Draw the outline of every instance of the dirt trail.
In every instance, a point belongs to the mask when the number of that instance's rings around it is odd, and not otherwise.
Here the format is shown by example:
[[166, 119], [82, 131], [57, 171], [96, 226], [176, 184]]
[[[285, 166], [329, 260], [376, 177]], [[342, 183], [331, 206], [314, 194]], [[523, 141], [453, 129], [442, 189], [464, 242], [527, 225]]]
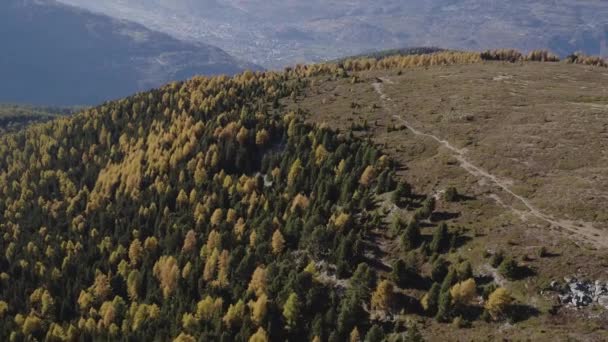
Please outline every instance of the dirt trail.
[[[432, 139], [452, 152], [462, 168], [472, 175], [478, 178], [485, 178], [522, 203], [528, 210], [527, 214], [542, 220], [555, 227], [558, 227], [570, 232], [577, 238], [583, 241], [598, 247], [608, 247], [608, 236], [603, 231], [593, 227], [593, 223], [587, 222], [577, 222], [566, 220], [558, 219], [542, 212], [537, 208], [526, 198], [513, 192], [509, 187], [510, 182], [488, 172], [473, 164], [465, 157], [466, 151], [451, 145], [448, 141], [431, 134], [423, 132], [415, 128], [405, 119], [397, 114], [392, 116], [405, 125], [414, 135], [425, 137]], [[394, 84], [393, 81], [387, 78], [383, 78], [379, 81], [372, 84], [373, 88], [384, 102], [390, 102], [393, 100], [383, 92], [383, 83]], [[509, 206], [515, 213], [521, 213], [521, 211], [511, 206]], [[389, 109], [394, 110], [394, 106], [391, 104]]]

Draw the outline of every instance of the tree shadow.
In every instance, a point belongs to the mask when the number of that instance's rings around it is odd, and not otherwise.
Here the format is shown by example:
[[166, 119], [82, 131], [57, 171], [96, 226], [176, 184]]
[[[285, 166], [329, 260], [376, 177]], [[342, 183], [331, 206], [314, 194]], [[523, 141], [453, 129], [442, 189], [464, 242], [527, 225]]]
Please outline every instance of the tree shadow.
[[370, 198], [366, 204], [366, 209], [369, 211], [373, 211], [379, 208], [380, 206], [380, 199], [379, 201], [375, 195], [374, 197]]
[[561, 255], [562, 254], [553, 252], [545, 251], [539, 256], [542, 258], [553, 258], [561, 256]]
[[380, 260], [374, 258], [370, 258], [366, 256], [363, 257], [366, 263], [373, 269], [383, 272], [388, 273], [392, 271], [391, 267], [386, 265]]
[[420, 228], [425, 228], [436, 227], [436, 225], [429, 222], [423, 221], [419, 222], [418, 224]]
[[454, 246], [453, 247], [457, 249], [462, 247], [472, 240], [472, 238], [466, 235], [458, 235], [455, 240]]
[[461, 214], [460, 213], [440, 212], [434, 212], [431, 214], [430, 221], [433, 222], [438, 222], [450, 220], [455, 219], [461, 216]]
[[410, 296], [400, 293], [397, 300], [401, 308], [404, 308], [406, 312], [411, 313], [416, 313], [420, 314], [424, 313], [424, 310], [421, 305], [419, 300], [417, 300], [414, 298]]
[[395, 165], [394, 167], [395, 171], [407, 171], [410, 169], [407, 166], [399, 163], [400, 164]]
[[455, 200], [454, 198], [454, 202], [462, 202], [471, 201], [476, 199], [476, 197], [463, 194], [459, 194], [461, 193], [457, 194]]
[[491, 276], [487, 275], [479, 275], [481, 276], [475, 277], [475, 281], [478, 286], [481, 286], [489, 284], [493, 282], [494, 280], [495, 279]]
[[409, 196], [412, 201], [417, 203], [419, 204], [423, 202], [427, 197], [426, 195], [422, 194], [417, 194], [413, 193]]
[[458, 308], [457, 313], [459, 314], [465, 319], [470, 322], [476, 321], [479, 320], [484, 310], [482, 307], [478, 306], [471, 305], [467, 305], [460, 308]]
[[421, 290], [428, 291], [431, 287], [433, 283], [432, 279], [428, 277], [423, 276], [419, 274], [414, 274], [416, 275], [411, 275], [410, 280], [408, 283], [408, 288], [417, 290]]
[[536, 317], [540, 315], [540, 311], [534, 307], [524, 304], [512, 304], [509, 308], [507, 313], [509, 320], [515, 323], [525, 321], [533, 317]]
[[532, 268], [526, 265], [518, 265], [515, 274], [512, 278], [512, 280], [522, 280], [527, 278], [532, 277], [537, 275], [537, 272]]

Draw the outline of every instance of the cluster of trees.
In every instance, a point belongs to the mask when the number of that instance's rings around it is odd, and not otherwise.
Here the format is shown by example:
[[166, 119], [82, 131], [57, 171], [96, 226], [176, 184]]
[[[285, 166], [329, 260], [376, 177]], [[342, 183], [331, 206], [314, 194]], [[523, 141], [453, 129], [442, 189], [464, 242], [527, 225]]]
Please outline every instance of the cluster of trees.
[[484, 60], [498, 61], [519, 62], [525, 61], [546, 62], [559, 62], [560, 60], [558, 56], [546, 50], [534, 50], [530, 52], [526, 55], [517, 50], [511, 49], [498, 49], [494, 50], [487, 50], [481, 53], [481, 59]]
[[[334, 63], [307, 65], [298, 65], [293, 68], [287, 68], [286, 72], [293, 76], [302, 77], [331, 74], [341, 77], [350, 77], [349, 73], [373, 70], [406, 69], [410, 68], [462, 64], [472, 64], [484, 61], [530, 62], [559, 62], [561, 58], [547, 50], [533, 50], [526, 54], [513, 49], [498, 49], [479, 52], [448, 51], [440, 50], [431, 53], [413, 54], [406, 51], [402, 53], [400, 51], [388, 52], [379, 56], [347, 58]], [[576, 53], [566, 57], [565, 62], [570, 63], [608, 67], [608, 62], [600, 57], [592, 56], [587, 56], [581, 53]], [[353, 78], [353, 83], [358, 79]]]
[[[302, 339], [343, 340], [356, 328], [364, 336], [373, 327], [363, 308], [376, 284], [375, 272], [364, 264], [364, 235], [375, 223], [369, 212], [376, 191], [391, 191], [392, 165], [372, 144], [331, 130], [302, 123], [296, 112], [284, 113], [277, 100], [301, 91], [307, 81], [286, 73], [245, 73], [235, 77], [198, 78], [102, 105], [69, 118], [60, 119], [0, 137], [0, 229], [2, 233], [0, 268], [0, 313], [4, 323], [0, 327], [2, 340], [30, 338], [56, 340], [95, 339], [148, 339], [153, 336], [165, 340], [298, 340]], [[345, 297], [332, 283], [322, 281], [323, 264], [334, 265], [338, 276], [352, 283]]]
[[607, 60], [597, 56], [588, 56], [582, 53], [578, 52], [568, 56], [565, 60], [569, 63], [578, 64], [589, 65], [603, 67], [608, 67], [608, 62]]
[[[499, 49], [495, 50], [487, 50], [481, 53], [480, 56], [482, 60], [498, 61], [519, 62], [529, 61], [538, 62], [559, 62], [560, 58], [556, 55], [546, 50], [534, 50], [526, 54], [524, 54], [517, 50], [511, 49]], [[608, 67], [608, 61], [598, 56], [589, 56], [580, 52], [576, 52], [568, 56], [564, 60], [564, 62], [572, 64], [579, 64], [603, 67]]]

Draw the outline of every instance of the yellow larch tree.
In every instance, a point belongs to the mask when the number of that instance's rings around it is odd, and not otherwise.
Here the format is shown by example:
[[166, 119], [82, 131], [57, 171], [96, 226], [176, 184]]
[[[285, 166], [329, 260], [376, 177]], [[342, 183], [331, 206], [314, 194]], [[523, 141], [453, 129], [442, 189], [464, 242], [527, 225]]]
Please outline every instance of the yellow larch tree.
[[250, 337], [248, 341], [251, 342], [268, 342], [269, 340], [268, 336], [265, 330], [261, 327], [259, 327], [255, 334], [254, 334]]
[[187, 232], [185, 237], [184, 239], [184, 243], [182, 248], [182, 252], [186, 253], [190, 253], [196, 249], [197, 242], [196, 233], [195, 231], [191, 229]]
[[253, 274], [250, 282], [248, 286], [248, 291], [255, 293], [257, 298], [266, 293], [267, 285], [267, 269], [261, 266], [258, 266], [255, 270]]
[[222, 320], [226, 325], [229, 329], [233, 327], [240, 324], [245, 314], [245, 306], [244, 301], [240, 300], [235, 304], [231, 304], [228, 309]]
[[391, 282], [387, 280], [383, 280], [378, 284], [377, 288], [372, 295], [371, 301], [371, 305], [372, 309], [385, 311], [391, 309], [394, 298], [394, 286]]
[[99, 271], [96, 271], [95, 281], [92, 287], [92, 291], [96, 299], [102, 301], [106, 299], [112, 292], [110, 284], [110, 278], [105, 274]]
[[302, 163], [300, 159], [296, 159], [292, 164], [290, 168], [290, 170], [288, 174], [288, 184], [289, 186], [293, 186], [300, 175], [302, 171]]
[[329, 153], [322, 144], [319, 144], [315, 150], [315, 162], [317, 166], [321, 165], [327, 158], [329, 155]]
[[173, 293], [177, 286], [180, 273], [180, 269], [176, 259], [172, 256], [161, 256], [155, 264], [153, 269], [153, 273], [160, 283], [162, 291], [164, 297], [167, 298]]
[[131, 243], [129, 247], [128, 254], [130, 262], [132, 266], [136, 266], [140, 263], [143, 251], [143, 248], [141, 243], [139, 239], [134, 239]]
[[213, 249], [210, 255], [207, 259], [205, 263], [203, 274], [203, 279], [207, 282], [212, 281], [214, 278], [216, 273], [219, 257], [219, 252], [217, 248]]
[[268, 131], [265, 129], [260, 129], [256, 134], [256, 145], [261, 146], [262, 146], [266, 145], [270, 138]]
[[500, 287], [493, 292], [488, 298], [485, 304], [485, 308], [493, 319], [497, 319], [502, 316], [513, 301], [513, 299], [507, 289]]
[[471, 278], [456, 284], [450, 289], [450, 293], [452, 298], [453, 303], [457, 305], [467, 305], [473, 300], [476, 295], [476, 284], [475, 279]]
[[371, 185], [375, 177], [375, 171], [373, 167], [371, 166], [367, 166], [362, 174], [360, 178], [360, 184], [367, 186]]
[[281, 232], [277, 229], [273, 234], [272, 237], [272, 241], [271, 246], [272, 244], [272, 250], [274, 254], [281, 254], [283, 251], [285, 247], [285, 240]]
[[251, 300], [248, 304], [251, 312], [251, 317], [252, 321], [258, 325], [262, 324], [266, 316], [268, 308], [268, 298], [266, 294], [261, 294], [256, 301]]

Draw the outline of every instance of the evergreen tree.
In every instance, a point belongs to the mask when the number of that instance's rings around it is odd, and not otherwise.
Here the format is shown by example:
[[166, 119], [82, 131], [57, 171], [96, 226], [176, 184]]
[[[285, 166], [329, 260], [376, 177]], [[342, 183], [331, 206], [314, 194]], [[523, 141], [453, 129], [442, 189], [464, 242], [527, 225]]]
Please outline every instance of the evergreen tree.
[[421, 218], [425, 219], [429, 219], [434, 211], [435, 209], [436, 201], [435, 203], [435, 198], [431, 196], [426, 199], [423, 203], [422, 208], [420, 208], [420, 214]]
[[441, 293], [448, 292], [449, 292], [451, 288], [457, 281], [458, 280], [456, 272], [454, 268], [450, 267], [448, 272], [446, 276], [443, 280], [441, 284]]
[[401, 259], [397, 259], [392, 265], [391, 278], [399, 287], [403, 288], [407, 287], [411, 280], [411, 277], [416, 275], [414, 271], [405, 261]]
[[436, 282], [438, 282], [443, 281], [443, 280], [448, 272], [448, 267], [446, 261], [441, 257], [437, 257], [433, 263], [431, 273], [431, 279]]
[[290, 329], [294, 329], [298, 323], [300, 312], [300, 302], [298, 297], [296, 293], [291, 293], [284, 306], [283, 307], [283, 315], [286, 321], [287, 325]]
[[367, 333], [365, 337], [365, 342], [382, 342], [385, 336], [383, 330], [377, 325], [373, 325]]
[[404, 198], [409, 198], [411, 195], [411, 187], [408, 183], [404, 182], [399, 182], [396, 189], [391, 196], [391, 199], [394, 204], [400, 207]]
[[445, 250], [449, 244], [449, 240], [450, 236], [449, 237], [448, 229], [446, 224], [442, 222], [435, 230], [430, 246], [431, 251], [435, 253], [439, 253]]
[[420, 230], [418, 223], [413, 219], [408, 225], [402, 237], [402, 245], [405, 250], [411, 250], [416, 248], [419, 244], [421, 239], [421, 235]]
[[437, 313], [440, 295], [440, 285], [435, 282], [431, 287], [429, 291], [423, 298], [422, 303], [423, 307], [427, 313], [432, 316], [436, 315]]
[[439, 297], [439, 300], [437, 308], [437, 313], [435, 317], [439, 322], [447, 322], [451, 319], [452, 301], [452, 297], [450, 293], [449, 289], [445, 291], [441, 290]]

